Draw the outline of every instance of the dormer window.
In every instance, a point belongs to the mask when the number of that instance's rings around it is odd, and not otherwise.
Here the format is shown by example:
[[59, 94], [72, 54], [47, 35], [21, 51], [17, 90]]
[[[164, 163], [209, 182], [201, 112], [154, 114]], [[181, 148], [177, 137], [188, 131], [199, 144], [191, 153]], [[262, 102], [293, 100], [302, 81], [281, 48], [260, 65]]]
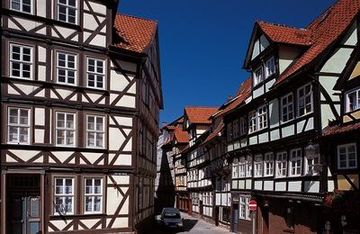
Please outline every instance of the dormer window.
[[254, 86], [255, 86], [262, 82], [263, 80], [264, 82], [264, 78], [263, 71], [262, 67], [259, 67], [259, 68], [255, 70], [254, 75]]
[[345, 102], [346, 112], [351, 112], [360, 109], [360, 87], [356, 88], [357, 89], [352, 90], [346, 94], [346, 100]]
[[265, 66], [265, 78], [267, 78], [274, 74], [276, 71], [275, 63], [275, 59], [276, 58], [272, 57], [266, 61]]

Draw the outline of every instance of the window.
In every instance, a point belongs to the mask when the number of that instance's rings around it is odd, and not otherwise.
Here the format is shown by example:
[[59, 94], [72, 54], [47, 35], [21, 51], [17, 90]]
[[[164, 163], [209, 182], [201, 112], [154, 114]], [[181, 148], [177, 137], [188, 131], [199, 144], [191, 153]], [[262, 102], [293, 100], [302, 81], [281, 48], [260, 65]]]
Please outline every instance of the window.
[[254, 165], [254, 177], [262, 177], [263, 173], [263, 164], [262, 155], [257, 155], [255, 156]]
[[230, 223], [231, 217], [230, 207], [220, 207], [219, 210], [220, 221], [227, 223]]
[[246, 161], [246, 177], [252, 177], [252, 158], [251, 156], [247, 156]]
[[263, 69], [262, 66], [260, 67], [259, 68], [255, 70], [254, 75], [254, 86], [255, 86], [262, 82], [264, 79]]
[[355, 143], [351, 143], [351, 144], [340, 145], [337, 147], [338, 153], [338, 159], [337, 157], [338, 165], [338, 169], [352, 169], [357, 168], [357, 148]]
[[247, 132], [247, 123], [245, 118], [240, 118], [239, 122], [240, 128], [240, 133], [239, 131], [240, 136], [242, 136], [246, 134]]
[[12, 108], [12, 107], [8, 109], [8, 142], [10, 143], [25, 144], [29, 144], [30, 142], [30, 109], [20, 108]]
[[300, 149], [295, 149], [290, 151], [289, 168], [289, 175], [292, 176], [298, 176], [302, 174], [302, 150]]
[[100, 213], [102, 212], [103, 194], [103, 180], [100, 178], [85, 178], [85, 192], [84, 197], [85, 195], [84, 213]]
[[88, 87], [92, 87], [102, 89], [106, 88], [105, 87], [105, 74], [104, 63], [106, 63], [102, 60], [100, 60], [89, 58], [88, 57], [87, 76], [87, 83]]
[[306, 85], [298, 89], [298, 116], [302, 116], [311, 113], [313, 110], [313, 105], [312, 88], [311, 84], [306, 84]]
[[54, 195], [55, 199], [55, 205], [54, 214], [59, 214], [63, 215], [68, 214], [74, 214], [74, 178], [55, 178], [55, 191]]
[[250, 214], [251, 214], [250, 210], [249, 209], [249, 203], [250, 197], [240, 196], [239, 203], [239, 218], [245, 220], [251, 220]]
[[32, 0], [11, 0], [10, 6], [11, 10], [13, 10], [17, 11], [31, 14], [32, 12]]
[[293, 94], [289, 94], [281, 98], [281, 118], [282, 122], [286, 122], [293, 119], [294, 118], [293, 101]]
[[287, 173], [287, 153], [285, 152], [278, 152], [276, 156], [276, 177], [286, 177]]
[[87, 115], [87, 146], [90, 147], [100, 148], [104, 148], [104, 144], [105, 126], [104, 128], [105, 121], [103, 116], [101, 116]]
[[10, 46], [11, 59], [10, 57], [10, 76], [16, 78], [31, 79], [32, 77], [32, 47], [25, 46], [12, 44]]
[[270, 77], [272, 75], [276, 72], [275, 59], [276, 58], [272, 57], [266, 61], [265, 66], [265, 72], [266, 74], [265, 73], [266, 78]]
[[257, 129], [257, 120], [256, 111], [253, 111], [249, 113], [249, 133], [255, 132]]
[[233, 135], [234, 139], [238, 138], [239, 136], [239, 120], [237, 119], [233, 121]]
[[245, 157], [240, 157], [239, 162], [239, 178], [244, 178], [246, 175], [246, 162]]
[[264, 176], [273, 176], [274, 172], [274, 157], [273, 153], [266, 153], [264, 156]]
[[69, 113], [57, 112], [56, 115], [56, 143], [57, 145], [68, 146], [75, 146], [75, 114], [73, 113]]
[[76, 24], [77, 22], [77, 0], [58, 0], [57, 3], [57, 19], [60, 21], [68, 23]]
[[233, 162], [232, 172], [233, 174], [233, 178], [239, 178], [239, 163], [237, 159], [236, 158]]
[[358, 88], [356, 89], [351, 91], [346, 94], [346, 104], [345, 102], [346, 110], [344, 111], [348, 112], [351, 112], [360, 109], [360, 88]]
[[233, 138], [233, 127], [231, 121], [229, 124], [228, 122], [227, 129], [227, 138], [230, 142]]
[[62, 83], [74, 85], [75, 84], [76, 76], [76, 55], [63, 53], [64, 52], [58, 52], [57, 55], [57, 82]]
[[257, 113], [258, 117], [258, 130], [260, 130], [266, 128], [268, 124], [267, 121], [267, 108], [265, 105], [259, 108], [258, 109]]

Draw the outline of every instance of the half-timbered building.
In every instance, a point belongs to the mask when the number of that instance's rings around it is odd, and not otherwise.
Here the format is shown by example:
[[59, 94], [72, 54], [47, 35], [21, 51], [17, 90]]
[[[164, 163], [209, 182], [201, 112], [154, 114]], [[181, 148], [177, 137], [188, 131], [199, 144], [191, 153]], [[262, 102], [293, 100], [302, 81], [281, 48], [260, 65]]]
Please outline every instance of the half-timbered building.
[[[260, 21], [256, 22], [251, 38], [244, 66], [252, 75], [250, 79], [245, 81], [244, 85], [248, 83], [250, 90], [244, 98], [241, 94], [224, 106], [236, 105], [224, 115], [224, 120], [227, 137], [227, 151], [232, 163], [232, 211], [239, 220], [234, 220], [233, 230], [240, 232], [251, 232], [251, 219], [256, 223], [257, 233], [314, 233], [326, 231], [332, 223], [323, 215], [324, 207], [323, 201], [324, 195], [334, 190], [336, 184], [351, 187], [359, 174], [352, 170], [359, 170], [355, 162], [357, 141], [354, 134], [332, 146], [321, 141], [323, 131], [331, 121], [339, 119], [350, 121], [356, 118], [357, 92], [355, 86], [344, 86], [343, 95], [338, 84], [347, 64], [353, 63], [352, 74], [358, 62], [352, 61], [357, 53], [359, 1], [339, 0], [305, 28], [297, 28]], [[344, 169], [335, 171], [338, 175], [335, 182], [334, 170], [327, 165], [328, 158], [334, 159], [337, 153], [343, 160]], [[258, 206], [256, 217], [251, 217], [247, 206], [249, 198], [256, 199]], [[342, 100], [348, 100], [350, 107], [342, 108]], [[337, 147], [337, 151], [328, 151], [327, 147]]]
[[187, 179], [187, 191], [189, 192], [191, 200], [191, 211], [195, 214], [212, 220], [212, 202], [206, 202], [211, 200], [207, 198], [213, 195], [212, 183], [210, 174], [206, 174], [206, 169], [209, 162], [209, 156], [204, 145], [200, 144], [206, 139], [207, 134], [203, 134], [207, 131], [211, 124], [210, 118], [217, 110], [217, 108], [205, 107], [186, 107], [184, 110], [184, 120], [183, 129], [189, 134], [189, 147], [182, 152], [182, 153], [186, 159]]
[[1, 216], [0, 233], [105, 233], [132, 232], [145, 220], [153, 214], [154, 181], [156, 174], [156, 145], [158, 134], [158, 114], [162, 105], [157, 26], [156, 22], [117, 13], [118, 1], [78, 0], [6, 0], [1, 2], [1, 188]]

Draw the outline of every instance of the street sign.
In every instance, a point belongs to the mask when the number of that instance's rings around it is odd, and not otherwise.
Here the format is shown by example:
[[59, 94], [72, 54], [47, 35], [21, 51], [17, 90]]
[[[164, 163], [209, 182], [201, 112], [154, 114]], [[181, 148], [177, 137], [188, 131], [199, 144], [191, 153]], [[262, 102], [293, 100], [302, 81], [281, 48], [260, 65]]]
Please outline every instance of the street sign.
[[256, 211], [257, 209], [257, 204], [256, 200], [253, 199], [249, 201], [249, 210], [252, 211]]

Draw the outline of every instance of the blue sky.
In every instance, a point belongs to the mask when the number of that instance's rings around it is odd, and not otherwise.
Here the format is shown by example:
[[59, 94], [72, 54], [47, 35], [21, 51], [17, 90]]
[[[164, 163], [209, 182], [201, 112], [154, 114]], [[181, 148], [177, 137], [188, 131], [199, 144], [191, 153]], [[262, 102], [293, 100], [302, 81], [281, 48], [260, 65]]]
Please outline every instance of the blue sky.
[[161, 69], [164, 101], [165, 106], [160, 118], [160, 122], [170, 122], [182, 115], [184, 106], [219, 106], [225, 102], [228, 97], [234, 95], [240, 84], [249, 74], [242, 68], [248, 44], [255, 20], [261, 20], [298, 27], [304, 27], [329, 7], [336, 0], [303, 0], [299, 1], [277, 0], [180, 0], [175, 1], [167, 0], [120, 0], [119, 9], [122, 13], [157, 20], [159, 24], [159, 28]]

